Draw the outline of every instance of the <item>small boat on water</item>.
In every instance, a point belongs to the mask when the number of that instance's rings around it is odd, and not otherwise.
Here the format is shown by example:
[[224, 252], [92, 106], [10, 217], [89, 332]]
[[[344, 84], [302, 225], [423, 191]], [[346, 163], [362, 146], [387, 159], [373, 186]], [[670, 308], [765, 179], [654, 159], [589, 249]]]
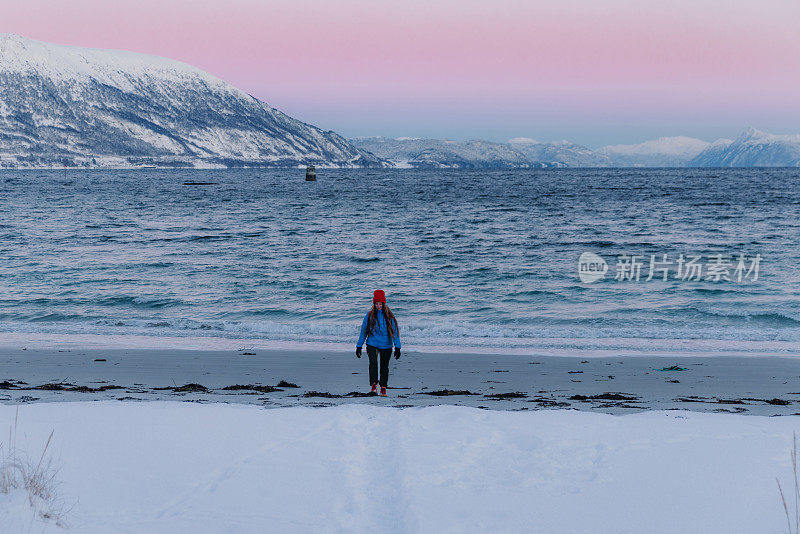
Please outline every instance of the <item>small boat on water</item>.
[[305, 179], [307, 181], [316, 181], [316, 171], [314, 165], [309, 165], [306, 170], [306, 174]]

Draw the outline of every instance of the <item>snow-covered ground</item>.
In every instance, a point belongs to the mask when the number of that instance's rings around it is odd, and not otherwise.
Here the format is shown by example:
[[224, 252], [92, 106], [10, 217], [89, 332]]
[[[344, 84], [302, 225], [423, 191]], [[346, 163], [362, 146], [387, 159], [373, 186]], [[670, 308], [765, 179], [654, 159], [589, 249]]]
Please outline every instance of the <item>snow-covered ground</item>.
[[[624, 416], [566, 410], [515, 412], [448, 406], [400, 409], [348, 404], [319, 410], [305, 407], [266, 409], [253, 405], [101, 401], [20, 405], [17, 446], [36, 457], [53, 429], [52, 457], [60, 468], [60, 496], [70, 510], [66, 519], [74, 533], [384, 532], [699, 533], [784, 533], [786, 524], [774, 477], [791, 490], [790, 452], [793, 432], [800, 427], [798, 417], [766, 417], [653, 410]], [[0, 516], [5, 532], [60, 532], [60, 528], [32, 520], [25, 500], [17, 492], [0, 496]], [[17, 406], [0, 406], [0, 430], [12, 426]]]

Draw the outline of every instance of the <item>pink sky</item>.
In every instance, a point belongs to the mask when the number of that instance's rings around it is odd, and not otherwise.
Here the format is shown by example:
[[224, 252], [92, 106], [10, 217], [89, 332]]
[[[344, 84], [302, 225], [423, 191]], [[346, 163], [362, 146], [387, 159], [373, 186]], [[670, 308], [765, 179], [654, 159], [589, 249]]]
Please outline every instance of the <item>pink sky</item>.
[[294, 116], [346, 135], [432, 136], [459, 139], [478, 137], [502, 140], [521, 135], [546, 140], [566, 138], [595, 146], [609, 142], [633, 142], [663, 135], [692, 135], [708, 139], [733, 135], [750, 125], [779, 133], [800, 132], [800, 3], [796, 0], [610, 0], [521, 1], [517, 0], [362, 0], [247, 0], [209, 1], [3, 0], [0, 32], [10, 32], [45, 41], [82, 46], [132, 50], [179, 59], [209, 71]]

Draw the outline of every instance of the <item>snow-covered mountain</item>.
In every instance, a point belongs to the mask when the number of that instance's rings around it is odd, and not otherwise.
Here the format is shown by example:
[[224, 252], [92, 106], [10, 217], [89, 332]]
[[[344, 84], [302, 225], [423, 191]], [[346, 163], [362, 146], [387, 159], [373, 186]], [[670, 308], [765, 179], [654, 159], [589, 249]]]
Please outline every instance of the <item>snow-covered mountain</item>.
[[750, 127], [745, 131], [734, 141], [723, 140], [710, 146], [689, 162], [689, 166], [702, 167], [800, 167], [800, 135], [778, 135], [765, 133]]
[[460, 142], [434, 139], [369, 137], [349, 140], [358, 148], [369, 152], [399, 168], [528, 168], [579, 167], [765, 167], [800, 166], [800, 135], [779, 135], [769, 134], [750, 128], [735, 140], [719, 139], [711, 143], [691, 137], [665, 137], [637, 144], [607, 146], [597, 151], [568, 141], [552, 142], [540, 142], [526, 138], [515, 138], [506, 143], [496, 143], [479, 140]]
[[526, 156], [528, 160], [555, 167], [603, 167], [610, 166], [611, 162], [607, 156], [598, 153], [584, 146], [572, 143], [566, 140], [555, 142], [541, 142], [527, 138], [514, 138], [509, 141], [509, 145]]
[[682, 136], [675, 137], [662, 137], [656, 140], [652, 140], [637, 144], [605, 146], [600, 152], [609, 157], [614, 166], [623, 167], [637, 166], [644, 167], [680, 167], [685, 165], [704, 150], [709, 147], [710, 143], [694, 138]]
[[595, 153], [588, 148], [565, 141], [553, 143], [544, 143], [522, 138], [514, 139], [507, 143], [498, 143], [481, 140], [473, 140], [461, 142], [435, 139], [367, 137], [349, 140], [357, 147], [393, 163], [396, 167], [405, 168], [532, 168], [555, 167], [607, 166], [609, 162], [607, 157]]
[[378, 157], [389, 161], [398, 168], [515, 168], [532, 166], [526, 157], [506, 144], [477, 140], [458, 142], [446, 140], [409, 138], [394, 139], [383, 137], [366, 137], [349, 140], [353, 145], [362, 150], [368, 151]]
[[597, 151], [569, 142], [540, 142], [520, 137], [504, 143], [475, 140], [461, 142], [433, 139], [358, 138], [350, 142], [333, 132], [323, 130], [290, 117], [206, 72], [180, 62], [143, 54], [52, 45], [9, 34], [0, 34], [0, 167], [97, 166], [155, 165], [160, 166], [260, 166], [291, 167], [307, 164], [347, 167], [387, 165], [418, 168], [508, 168], [642, 166], [800, 166], [800, 135], [772, 135], [750, 128], [733, 141], [722, 139], [712, 143], [687, 137], [667, 137], [632, 145], [607, 146]]
[[359, 151], [340, 136], [294, 119], [204, 71], [178, 61], [128, 52], [88, 49], [49, 44], [3, 33], [0, 37], [0, 166], [107, 165], [273, 166], [295, 166], [309, 163], [332, 166], [377, 166], [382, 164], [375, 156]]
[[717, 167], [716, 162], [720, 161], [730, 145], [733, 141], [729, 139], [719, 139], [719, 140], [711, 144], [699, 154], [687, 162], [687, 166], [694, 167]]

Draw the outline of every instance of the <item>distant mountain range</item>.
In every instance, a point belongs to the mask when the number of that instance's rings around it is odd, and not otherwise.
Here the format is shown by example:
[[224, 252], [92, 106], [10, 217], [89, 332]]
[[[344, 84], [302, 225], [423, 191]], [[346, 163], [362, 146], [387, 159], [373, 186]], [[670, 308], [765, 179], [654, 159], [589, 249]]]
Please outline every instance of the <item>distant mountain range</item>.
[[323, 130], [290, 117], [219, 79], [194, 67], [173, 60], [133, 53], [52, 45], [5, 33], [0, 38], [0, 167], [93, 166], [148, 166], [232, 167], [242, 166], [292, 167], [309, 163], [341, 167], [383, 166], [378, 158], [358, 150], [336, 133]]
[[741, 134], [736, 140], [720, 139], [712, 143], [689, 137], [665, 137], [639, 144], [607, 146], [597, 150], [565, 141], [555, 142], [540, 142], [525, 138], [518, 138], [502, 143], [474, 140], [464, 142], [430, 139], [372, 137], [350, 139], [353, 145], [390, 162], [394, 166], [403, 168], [545, 168], [568, 167], [800, 167], [800, 135], [779, 135], [769, 134], [750, 128]]
[[337, 134], [296, 120], [221, 80], [192, 66], [168, 59], [133, 53], [52, 45], [9, 34], [0, 34], [0, 168], [23, 168], [74, 166], [93, 167], [169, 166], [184, 167], [294, 167], [309, 164], [334, 167], [477, 168], [632, 167], [713, 167], [800, 166], [800, 135], [772, 135], [749, 128], [735, 140], [720, 139], [712, 143], [688, 137], [667, 137], [632, 145], [613, 145], [596, 150], [566, 141], [543, 142], [520, 137], [505, 143], [474, 140], [460, 142], [432, 139], [370, 137], [347, 140]]
[[543, 143], [524, 138], [514, 139], [507, 143], [499, 143], [481, 140], [474, 140], [459, 142], [447, 140], [409, 138], [363, 137], [349, 140], [357, 148], [371, 153], [398, 168], [417, 168], [426, 169], [449, 168], [468, 168], [472, 169], [491, 168], [538, 168], [612, 166], [609, 158], [586, 147], [565, 141], [549, 143]]

